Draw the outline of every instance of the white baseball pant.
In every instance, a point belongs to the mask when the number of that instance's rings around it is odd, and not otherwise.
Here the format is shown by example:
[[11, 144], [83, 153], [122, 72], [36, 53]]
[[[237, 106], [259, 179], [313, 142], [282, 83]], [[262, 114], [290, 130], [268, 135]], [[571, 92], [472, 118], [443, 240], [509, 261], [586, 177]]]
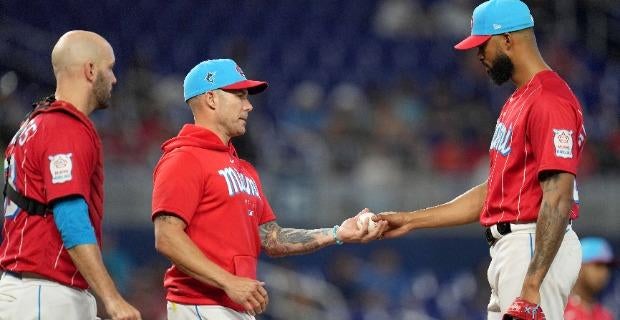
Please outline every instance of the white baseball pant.
[[[487, 274], [492, 293], [488, 307], [488, 320], [500, 320], [508, 308], [520, 294], [525, 276], [535, 249], [535, 243], [536, 223], [518, 225], [512, 224], [512, 232], [502, 237], [490, 248], [491, 261]], [[568, 296], [577, 279], [581, 265], [581, 247], [578, 237], [569, 224], [557, 254], [548, 272], [543, 281], [540, 292], [541, 296], [541, 306], [547, 319], [562, 319]]]
[[96, 315], [97, 311], [95, 298], [86, 290], [81, 290], [73, 288], [48, 280], [29, 278], [19, 278], [3, 271], [0, 281], [0, 320], [29, 320], [52, 319], [75, 320], [92, 320], [97, 319]]
[[167, 312], [168, 320], [205, 320], [209, 319], [228, 320], [255, 320], [255, 317], [246, 313], [242, 313], [226, 307], [215, 305], [186, 305], [168, 301], [167, 304]]

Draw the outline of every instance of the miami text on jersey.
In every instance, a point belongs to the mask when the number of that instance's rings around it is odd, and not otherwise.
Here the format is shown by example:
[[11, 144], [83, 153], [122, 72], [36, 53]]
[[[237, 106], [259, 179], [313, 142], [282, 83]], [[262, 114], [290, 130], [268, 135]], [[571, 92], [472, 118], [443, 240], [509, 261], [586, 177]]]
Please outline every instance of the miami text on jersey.
[[503, 157], [509, 154], [511, 150], [510, 143], [511, 142], [512, 128], [508, 129], [502, 122], [498, 122], [495, 129], [491, 144], [490, 149], [498, 151]]
[[253, 179], [239, 172], [236, 169], [229, 167], [218, 171], [219, 175], [223, 176], [225, 178], [228, 188], [229, 195], [232, 196], [238, 193], [243, 192], [247, 194], [255, 196], [260, 198], [257, 186]]

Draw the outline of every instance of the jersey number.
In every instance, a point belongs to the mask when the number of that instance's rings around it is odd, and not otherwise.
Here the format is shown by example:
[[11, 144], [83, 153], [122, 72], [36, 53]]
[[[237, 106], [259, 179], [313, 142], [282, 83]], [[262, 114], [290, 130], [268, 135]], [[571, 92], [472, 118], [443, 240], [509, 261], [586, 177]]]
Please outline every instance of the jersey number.
[[[9, 143], [9, 148], [15, 148], [15, 143], [22, 146], [32, 138], [37, 131], [37, 124], [33, 118], [23, 124]], [[9, 159], [4, 161], [4, 167], [6, 182], [16, 190], [15, 183], [17, 174], [16, 173], [16, 167], [14, 155], [12, 153]], [[9, 218], [15, 216], [19, 211], [19, 207], [7, 198], [4, 198], [4, 217]]]
[[[16, 167], [13, 154], [8, 160], [6, 158], [4, 161], [4, 168], [6, 180], [5, 180], [9, 185], [15, 189], [16, 171]], [[19, 207], [14, 203], [5, 197], [4, 202], [4, 217], [8, 218], [12, 217], [18, 213]]]

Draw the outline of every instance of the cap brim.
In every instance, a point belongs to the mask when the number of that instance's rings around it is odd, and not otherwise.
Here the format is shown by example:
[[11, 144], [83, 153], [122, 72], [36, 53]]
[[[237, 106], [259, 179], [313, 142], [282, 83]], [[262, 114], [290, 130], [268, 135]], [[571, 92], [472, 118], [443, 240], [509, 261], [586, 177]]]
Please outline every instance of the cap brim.
[[268, 86], [267, 82], [251, 80], [244, 80], [221, 88], [221, 89], [232, 90], [239, 90], [246, 89], [248, 90], [248, 94], [256, 94], [261, 92], [265, 90]]
[[471, 35], [459, 43], [454, 46], [455, 49], [460, 50], [467, 50], [478, 47], [479, 46], [483, 44], [487, 41], [493, 36], [489, 35]]
[[613, 260], [607, 259], [591, 259], [587, 261], [582, 261], [582, 264], [602, 264], [607, 265], [607, 266], [612, 268], [616, 268], [620, 266], [620, 261], [619, 261], [616, 259], [611, 259]]

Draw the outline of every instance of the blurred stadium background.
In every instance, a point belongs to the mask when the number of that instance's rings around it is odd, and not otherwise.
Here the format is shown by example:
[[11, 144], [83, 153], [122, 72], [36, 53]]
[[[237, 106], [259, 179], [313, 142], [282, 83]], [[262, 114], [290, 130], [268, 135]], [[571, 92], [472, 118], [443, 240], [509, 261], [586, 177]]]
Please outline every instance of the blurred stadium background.
[[[60, 35], [73, 28], [96, 31], [112, 42], [117, 60], [113, 108], [93, 115], [105, 148], [106, 189], [105, 260], [122, 291], [141, 309], [145, 320], [163, 319], [165, 310], [161, 277], [168, 263], [154, 252], [150, 215], [151, 174], [162, 142], [193, 118], [181, 99], [184, 73], [201, 60], [232, 56], [250, 77], [270, 81], [267, 93], [254, 97], [249, 134], [235, 142], [241, 155], [257, 165], [281, 226], [314, 228], [336, 224], [367, 206], [375, 211], [419, 208], [446, 201], [483, 180], [487, 172], [487, 150], [499, 109], [514, 87], [492, 85], [473, 53], [457, 53], [451, 46], [469, 32], [471, 12], [478, 0], [241, 0], [211, 1], [113, 0], [1, 1], [0, 6], [0, 152], [7, 144], [33, 101], [54, 92], [54, 81], [50, 63], [51, 48]], [[484, 319], [489, 291], [486, 279], [488, 248], [479, 225], [445, 230], [417, 232], [404, 239], [328, 248], [312, 255], [280, 259], [263, 258], [259, 270], [273, 297], [268, 313], [258, 319]], [[620, 9], [617, 0], [531, 0], [538, 39], [546, 61], [568, 81], [584, 106], [588, 136], [579, 178], [582, 216], [574, 225], [579, 235], [605, 235], [620, 249]], [[620, 317], [620, 281], [618, 271], [602, 297], [606, 304]]]

